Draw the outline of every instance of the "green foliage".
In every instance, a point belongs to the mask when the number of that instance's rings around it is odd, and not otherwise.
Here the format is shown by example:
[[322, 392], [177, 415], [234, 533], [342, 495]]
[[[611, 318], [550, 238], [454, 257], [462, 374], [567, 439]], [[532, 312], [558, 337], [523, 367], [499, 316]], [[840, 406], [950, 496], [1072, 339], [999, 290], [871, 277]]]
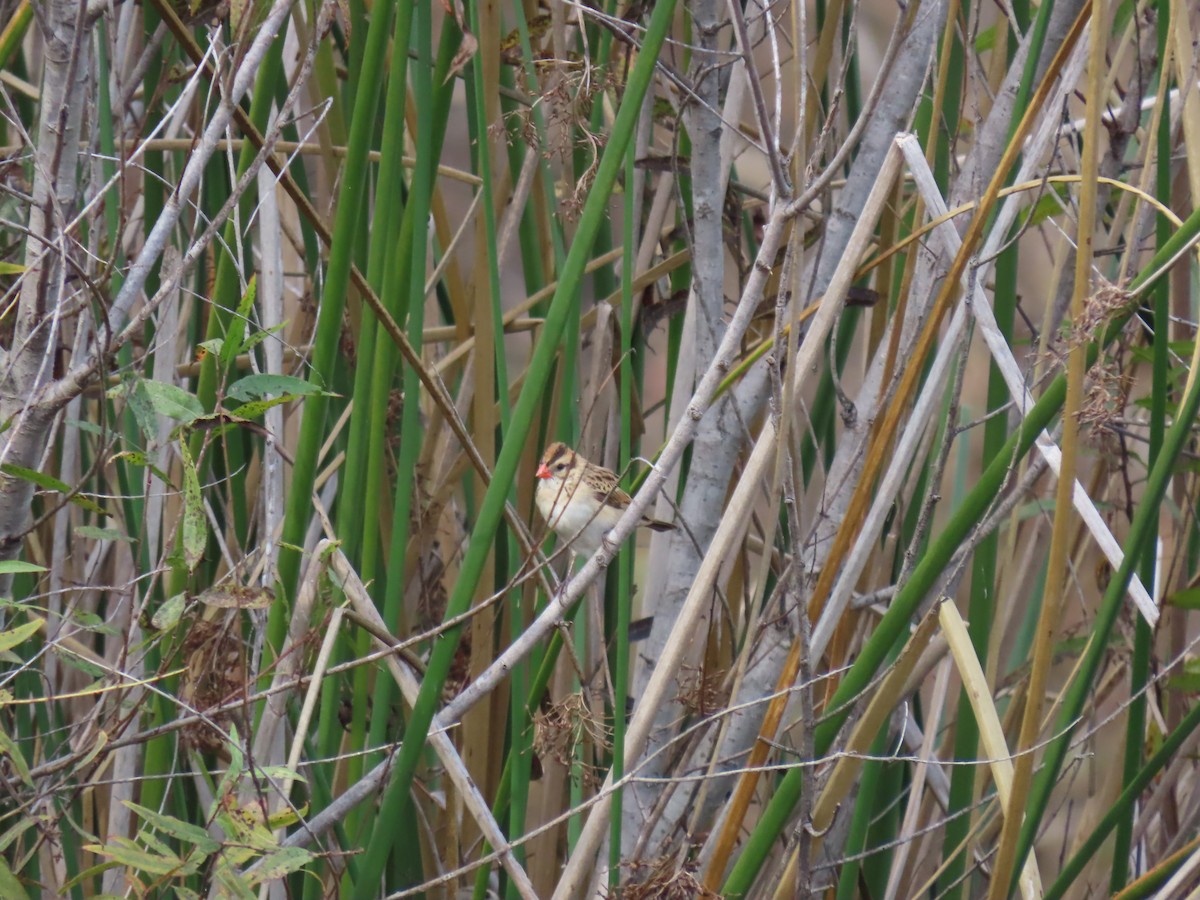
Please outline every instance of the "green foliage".
[[[1051, 635], [1055, 715], [1036, 738], [1041, 774], [1012, 804], [1024, 812], [1023, 855], [1039, 827], [1079, 822], [1062, 782], [1083, 791], [1095, 832], [1065, 843], [1048, 827], [1039, 870], [1049, 896], [1119, 891], [1145, 868], [1170, 873], [1196, 769], [1188, 755], [1200, 669], [1190, 617], [1200, 605], [1200, 531], [1196, 527], [1196, 213], [1174, 180], [1199, 165], [1166, 95], [1184, 77], [1181, 4], [1159, 3], [1156, 22], [1124, 2], [1064, 32], [1055, 4], [1016, 3], [1006, 17], [973, 2], [913, 43], [942, 13], [932, 1], [903, 7], [893, 60], [872, 60], [855, 4], [822, 1], [801, 20], [735, 3], [708, 29], [702, 4], [510, 5], [373, 2], [210, 5], [146, 0], [61, 19], [63, 4], [19, 4], [0, 36], [10, 189], [0, 201], [0, 655], [0, 895], [257, 897], [264, 886], [301, 898], [466, 891], [509, 899], [600, 883], [625, 896], [773, 897], [779, 889], [954, 897], [1006, 895], [1005, 869], [992, 869], [1001, 815], [986, 740], [1016, 759], [1040, 610], [1062, 608]], [[626, 541], [582, 603], [546, 623], [571, 569], [533, 503], [542, 445], [559, 438], [615, 473], [626, 490], [669, 476], [652, 517], [670, 519], [676, 532]], [[1039, 435], [1079, 422], [1078, 483], [1121, 552], [1105, 551], [1037, 469]], [[1084, 82], [1053, 87], [1071, 49], [1100, 40], [1112, 110], [1094, 146], [1125, 191], [1085, 170]], [[910, 122], [930, 177], [910, 158], [865, 206], [896, 122]], [[950, 226], [968, 246], [955, 269], [930, 218], [933, 193], [962, 204]], [[1064, 316], [1081, 228], [1094, 239], [1082, 315]], [[1066, 764], [1081, 734], [1096, 771], [1120, 772], [1120, 788], [1094, 790]], [[948, 624], [913, 630], [943, 596], [969, 619], [962, 643]], [[1163, 607], [1157, 633], [1124, 612], [1139, 584]], [[1094, 366], [1078, 399], [1060, 373], [1075, 348]], [[965, 293], [965, 316], [991, 310], [954, 339], [948, 324]], [[979, 703], [995, 705], [1004, 734], [975, 725]], [[1056, 526], [1071, 548], [1060, 570], [1047, 553]], [[721, 286], [710, 310], [694, 287], [702, 276]], [[934, 667], [893, 679], [910, 652]], [[710, 130], [695, 103], [709, 95], [721, 118]], [[1082, 200], [1096, 190], [1097, 222], [1078, 223]], [[983, 697], [958, 686], [977, 667]], [[714, 387], [720, 415], [693, 398]], [[680, 460], [660, 474], [636, 460]]]

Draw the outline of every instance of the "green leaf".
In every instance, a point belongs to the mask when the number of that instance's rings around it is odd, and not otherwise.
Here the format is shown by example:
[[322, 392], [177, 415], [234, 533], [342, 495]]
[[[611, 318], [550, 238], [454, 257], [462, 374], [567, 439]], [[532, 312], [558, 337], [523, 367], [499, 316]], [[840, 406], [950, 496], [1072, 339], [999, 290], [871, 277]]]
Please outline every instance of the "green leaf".
[[269, 395], [278, 395], [287, 394], [303, 396], [322, 393], [320, 388], [302, 379], [288, 375], [257, 373], [242, 378], [230, 385], [225, 395], [235, 400], [244, 401], [263, 398]]
[[225, 343], [223, 338], [218, 337], [200, 342], [197, 347], [207, 353], [215, 354], [219, 357], [222, 352]]
[[9, 475], [31, 482], [41, 488], [62, 493], [69, 493], [71, 489], [68, 484], [50, 475], [25, 467], [9, 463], [0, 465], [0, 470]]
[[84, 629], [98, 633], [115, 635], [119, 633], [117, 628], [109, 623], [99, 615], [93, 612], [84, 610], [74, 610], [71, 615], [72, 621]]
[[184, 873], [185, 861], [177, 856], [164, 856], [150, 853], [131, 840], [122, 836], [115, 836], [109, 843], [103, 845], [93, 844], [84, 847], [95, 854], [106, 856], [126, 866], [148, 874], [165, 876]]
[[1200, 609], [1200, 586], [1179, 591], [1168, 596], [1166, 599], [1167, 604], [1182, 609]]
[[109, 735], [105, 730], [99, 729], [96, 734], [90, 747], [77, 764], [80, 768], [76, 771], [81, 771], [92, 762], [109, 743]]
[[[220, 858], [223, 864], [229, 867], [234, 877], [238, 878], [240, 883], [248, 890], [248, 886], [242, 877], [236, 871], [259, 855], [252, 848], [235, 845], [226, 845], [221, 854]], [[218, 816], [217, 825], [221, 825], [221, 820]]]
[[33, 788], [33, 781], [30, 769], [20, 749], [6, 731], [0, 728], [0, 755], [7, 756], [22, 782], [28, 787]]
[[178, 421], [185, 424], [204, 414], [205, 410], [199, 399], [192, 394], [173, 384], [148, 380], [139, 381], [139, 390], [144, 393], [155, 413]]
[[[96, 878], [109, 870], [118, 868], [119, 864], [112, 860], [108, 860], [85, 869], [62, 885], [63, 894], [73, 890], [76, 885], [84, 884]], [[94, 900], [116, 900], [112, 895], [101, 893], [91, 895]]]
[[194, 395], [173, 384], [142, 379], [135, 380], [130, 378], [108, 391], [109, 398], [124, 397], [129, 410], [133, 414], [146, 441], [158, 440], [161, 418], [165, 417], [187, 424], [204, 413], [203, 406]]
[[19, 560], [6, 560], [0, 562], [0, 575], [33, 574], [49, 571], [46, 568], [27, 562]]
[[222, 805], [215, 818], [217, 822], [231, 841], [243, 849], [248, 849], [265, 853], [279, 848], [279, 841], [263, 820], [261, 807], [254, 801], [239, 805], [231, 795]]
[[30, 816], [17, 817], [13, 825], [0, 836], [0, 854], [5, 853], [15, 840], [16, 840], [30, 828], [38, 824], [37, 820]]
[[265, 330], [259, 330], [248, 336], [243, 342], [241, 352], [246, 353], [265, 340], [273, 335], [282, 331], [288, 323], [285, 321]]
[[157, 435], [157, 418], [152, 404], [147, 394], [140, 389], [140, 383], [131, 378], [127, 379], [110, 389], [106, 395], [111, 399], [117, 399], [124, 398], [128, 409], [133, 415], [143, 436], [147, 440], [154, 440]]
[[0, 633], [0, 651], [9, 650], [17, 646], [28, 639], [40, 629], [42, 622], [34, 620], [10, 630]]
[[1183, 691], [1189, 693], [1195, 693], [1200, 690], [1200, 674], [1192, 672], [1186, 672], [1178, 675], [1170, 676], [1165, 680], [1167, 689]]
[[227, 370], [237, 355], [243, 351], [243, 342], [250, 313], [256, 298], [257, 286], [256, 276], [252, 276], [248, 282], [246, 292], [242, 297], [236, 312], [230, 320], [225, 342], [221, 350], [220, 357], [221, 368]]
[[174, 486], [169, 476], [155, 465], [149, 461], [145, 453], [138, 451], [124, 451], [114, 455], [111, 459], [110, 462], [126, 461], [133, 465], [145, 468], [149, 468], [157, 478], [167, 485]]
[[179, 445], [183, 463], [184, 483], [184, 507], [182, 525], [182, 539], [185, 561], [188, 571], [193, 571], [203, 557], [207, 542], [207, 522], [203, 506], [198, 474], [186, 440], [181, 440]]
[[300, 847], [285, 847], [265, 854], [249, 876], [250, 883], [257, 884], [284, 877], [302, 868], [315, 858], [311, 851]]
[[151, 627], [158, 631], [167, 631], [174, 627], [179, 621], [186, 606], [186, 594], [178, 593], [169, 598], [156, 610], [151, 619]]
[[[24, 467], [9, 463], [0, 465], [0, 470], [9, 475], [30, 482], [43, 489], [63, 494], [70, 494], [72, 490], [71, 486], [52, 476]], [[108, 514], [98, 503], [83, 495], [77, 494], [70, 498], [70, 502], [97, 514], [107, 516]]]
[[236, 867], [241, 863], [233, 861], [239, 856], [250, 858], [244, 854], [235, 854], [227, 850], [217, 870], [216, 878], [218, 885], [223, 891], [218, 896], [242, 898], [242, 900], [256, 900], [256, 895], [245, 877], [239, 874]]
[[76, 537], [94, 540], [105, 540], [129, 542], [131, 538], [118, 529], [86, 525], [81, 525], [74, 528], [73, 532]]
[[1026, 217], [1027, 226], [1032, 227], [1041, 223], [1062, 213], [1066, 202], [1068, 193], [1066, 185], [1060, 184], [1048, 185], [1047, 190], [1040, 196]]
[[206, 856], [217, 852], [222, 845], [212, 837], [205, 828], [142, 806], [126, 799], [123, 804], [139, 815], [142, 820], [159, 831], [179, 839], [183, 843], [193, 846]]
[[108, 672], [89, 659], [67, 650], [60, 645], [55, 645], [52, 649], [65, 663], [94, 679], [100, 679], [106, 676]]
[[255, 400], [240, 405], [231, 411], [231, 415], [245, 419], [255, 419], [262, 415], [270, 408], [290, 402], [298, 397], [293, 394], [285, 394], [279, 397], [263, 400]]
[[19, 880], [4, 860], [0, 857], [0, 895], [11, 900], [28, 900], [28, 896]]
[[26, 271], [26, 267], [17, 263], [7, 262], [0, 262], [0, 275], [15, 275], [20, 274]]
[[[307, 784], [306, 778], [297, 772], [283, 765], [257, 767], [257, 771], [261, 772], [264, 777], [281, 781], [290, 778], [302, 784]], [[275, 817], [284, 814], [294, 817], [287, 824], [295, 823], [296, 811], [290, 806], [278, 813], [272, 814], [270, 823], [273, 828], [280, 827]], [[303, 806], [297, 808], [302, 810]]]
[[66, 419], [64, 423], [67, 427], [74, 428], [104, 439], [109, 436], [110, 432], [105, 428], [97, 423], [74, 419]]
[[[146, 850], [164, 857], [175, 856], [174, 852], [172, 848], [155, 834], [152, 828], [144, 827], [139, 830], [137, 836], [137, 840]], [[180, 857], [181, 862], [185, 857]]]
[[244, 757], [241, 751], [239, 734], [236, 725], [230, 724], [230, 740], [226, 742], [226, 748], [230, 756], [230, 760], [214, 794], [214, 801], [212, 807], [209, 811], [209, 817], [213, 819], [224, 806], [224, 798], [234, 790], [244, 771]]

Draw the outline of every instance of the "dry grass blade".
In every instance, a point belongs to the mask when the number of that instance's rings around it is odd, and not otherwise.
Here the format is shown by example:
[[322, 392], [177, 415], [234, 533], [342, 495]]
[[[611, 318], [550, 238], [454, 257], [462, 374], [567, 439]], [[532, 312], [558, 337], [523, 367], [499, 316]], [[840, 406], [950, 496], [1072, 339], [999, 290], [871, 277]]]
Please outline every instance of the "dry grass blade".
[[[618, 4], [256, 0], [252, 3], [13, 1], [0, 35], [0, 571], [0, 895], [537, 897], [1025, 897], [1185, 890], [1195, 876], [1198, 570], [1196, 277], [1200, 231], [1200, 100], [1191, 45], [1200, 31], [1196, 4], [908, 2]], [[535, 502], [542, 451], [559, 442], [612, 472], [631, 502], [610, 532], [548, 528]], [[643, 514], [674, 527], [637, 538]]]

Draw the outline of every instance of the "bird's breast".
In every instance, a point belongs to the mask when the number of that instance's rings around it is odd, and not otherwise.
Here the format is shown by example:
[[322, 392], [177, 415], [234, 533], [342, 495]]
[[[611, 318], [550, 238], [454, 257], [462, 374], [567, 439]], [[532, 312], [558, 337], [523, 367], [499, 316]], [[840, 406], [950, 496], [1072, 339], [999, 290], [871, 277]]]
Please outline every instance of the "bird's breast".
[[580, 497], [572, 495], [569, 490], [561, 481], [545, 480], [538, 485], [535, 500], [540, 513], [553, 529], [562, 533], [571, 534], [586, 526], [596, 512], [595, 505], [582, 502]]

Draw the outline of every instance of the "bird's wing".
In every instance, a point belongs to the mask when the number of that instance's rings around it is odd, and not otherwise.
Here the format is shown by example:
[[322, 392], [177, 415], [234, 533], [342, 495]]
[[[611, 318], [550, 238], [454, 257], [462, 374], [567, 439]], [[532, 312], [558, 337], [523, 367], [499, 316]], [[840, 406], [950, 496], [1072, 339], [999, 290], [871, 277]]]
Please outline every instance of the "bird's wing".
[[598, 501], [623, 510], [629, 506], [631, 499], [625, 491], [620, 488], [618, 480], [615, 475], [606, 471], [602, 472], [592, 471], [595, 478], [591, 485], [595, 497]]

